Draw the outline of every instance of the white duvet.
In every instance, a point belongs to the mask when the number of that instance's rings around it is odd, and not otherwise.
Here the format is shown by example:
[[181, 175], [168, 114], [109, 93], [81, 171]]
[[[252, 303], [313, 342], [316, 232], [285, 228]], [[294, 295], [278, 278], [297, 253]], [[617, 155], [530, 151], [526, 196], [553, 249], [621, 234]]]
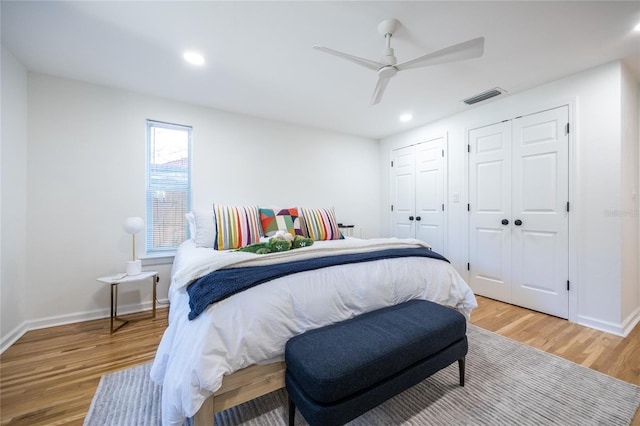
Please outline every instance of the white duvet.
[[467, 317], [477, 305], [473, 292], [449, 263], [431, 258], [409, 257], [337, 266], [289, 275], [246, 290], [210, 306], [194, 320], [188, 321], [189, 301], [186, 286], [195, 279], [218, 268], [249, 266], [342, 253], [379, 250], [385, 248], [427, 246], [418, 240], [382, 239], [362, 240], [349, 238], [344, 240], [316, 242], [312, 246], [283, 253], [264, 255], [235, 252], [219, 252], [212, 249], [196, 248], [192, 241], [183, 242], [176, 255], [172, 272], [172, 281], [169, 291], [170, 306], [169, 323], [158, 349], [151, 371], [151, 379], [162, 386], [162, 425], [181, 425], [186, 417], [194, 416], [206, 398], [221, 386], [223, 376], [253, 364], [263, 364], [283, 360], [284, 346], [288, 339], [307, 330], [345, 320], [362, 313], [414, 299], [424, 299], [455, 308]]

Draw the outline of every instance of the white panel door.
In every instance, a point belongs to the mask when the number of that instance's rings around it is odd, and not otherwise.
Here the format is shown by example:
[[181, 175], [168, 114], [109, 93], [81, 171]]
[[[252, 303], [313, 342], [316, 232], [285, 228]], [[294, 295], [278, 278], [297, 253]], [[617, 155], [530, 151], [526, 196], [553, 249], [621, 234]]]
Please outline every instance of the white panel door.
[[512, 261], [513, 303], [528, 308], [568, 319], [568, 293], [567, 289], [568, 269], [568, 135], [566, 125], [568, 121], [568, 111], [567, 106], [519, 118], [513, 121], [513, 163], [512, 208], [513, 225]]
[[444, 250], [444, 186], [443, 159], [444, 137], [439, 137], [416, 145], [415, 155], [416, 161], [416, 190], [415, 201], [416, 211], [415, 222], [416, 229], [415, 238], [429, 243], [433, 250], [442, 254]]
[[414, 218], [415, 206], [415, 163], [414, 146], [411, 146], [395, 150], [392, 154], [391, 183], [391, 190], [392, 210], [391, 214], [392, 224], [392, 235], [401, 238], [414, 238], [415, 234], [414, 221], [408, 218]]
[[445, 184], [444, 153], [446, 142], [446, 136], [441, 136], [411, 146], [398, 149], [392, 152], [391, 184], [392, 217], [392, 235], [399, 238], [416, 238], [426, 242], [437, 252], [444, 253], [445, 243], [445, 225], [444, 214]]
[[511, 127], [508, 121], [472, 130], [469, 133], [469, 208], [470, 214], [469, 241], [470, 285], [474, 293], [510, 303], [511, 299], [511, 197], [510, 193], [511, 183]]
[[568, 214], [567, 210], [568, 194], [568, 107], [561, 107], [469, 131], [469, 199], [470, 203], [469, 228], [470, 287], [478, 294], [568, 319]]

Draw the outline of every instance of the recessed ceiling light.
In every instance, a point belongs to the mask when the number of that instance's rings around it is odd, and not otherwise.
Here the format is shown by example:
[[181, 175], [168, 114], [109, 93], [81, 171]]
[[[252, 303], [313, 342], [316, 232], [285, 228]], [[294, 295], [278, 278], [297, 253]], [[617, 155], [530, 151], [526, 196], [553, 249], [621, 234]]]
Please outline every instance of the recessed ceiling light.
[[188, 62], [194, 65], [203, 65], [205, 61], [204, 57], [198, 53], [191, 51], [189, 51], [184, 53], [183, 58]]
[[408, 113], [402, 114], [399, 118], [401, 122], [407, 122], [411, 120], [412, 120], [413, 117], [412, 114]]
[[635, 31], [639, 31], [640, 33], [640, 23], [638, 23], [634, 28]]

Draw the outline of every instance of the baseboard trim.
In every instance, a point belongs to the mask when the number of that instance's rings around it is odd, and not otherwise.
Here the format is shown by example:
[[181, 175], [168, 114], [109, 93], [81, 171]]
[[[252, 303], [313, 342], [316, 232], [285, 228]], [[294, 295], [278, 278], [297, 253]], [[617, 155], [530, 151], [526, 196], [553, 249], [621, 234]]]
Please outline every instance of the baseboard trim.
[[640, 321], [640, 307], [639, 307], [621, 323], [615, 323], [601, 320], [590, 317], [579, 315], [577, 323], [597, 330], [607, 332], [622, 337], [626, 337]]
[[[3, 353], [25, 334], [29, 331], [81, 322], [107, 318], [110, 318], [110, 308], [91, 311], [82, 312], [50, 317], [34, 320], [25, 321], [10, 332], [7, 336], [3, 336], [0, 342], [0, 354]], [[152, 310], [152, 301], [148, 302], [118, 306], [118, 315], [123, 315]], [[159, 307], [168, 306], [168, 299], [159, 299], [157, 303]]]
[[0, 354], [1, 354], [12, 345], [29, 330], [27, 327], [27, 322], [23, 322], [23, 323], [14, 328], [14, 329], [5, 336], [2, 336], [2, 339], [0, 341]]
[[623, 331], [625, 338], [631, 332], [640, 321], [640, 306], [635, 309], [635, 311], [630, 314], [623, 322]]

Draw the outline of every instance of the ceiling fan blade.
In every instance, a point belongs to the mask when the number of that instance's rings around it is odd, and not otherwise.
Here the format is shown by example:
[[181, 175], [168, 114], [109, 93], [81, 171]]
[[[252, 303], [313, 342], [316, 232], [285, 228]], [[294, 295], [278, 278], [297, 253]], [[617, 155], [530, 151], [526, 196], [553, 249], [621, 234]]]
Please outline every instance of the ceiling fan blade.
[[356, 64], [376, 71], [385, 65], [381, 63], [364, 58], [359, 57], [338, 51], [322, 46], [316, 45], [313, 48], [320, 51], [345, 59]]
[[440, 64], [479, 57], [483, 55], [484, 49], [484, 36], [448, 47], [410, 60], [395, 66], [398, 71], [415, 68]]
[[390, 79], [389, 77], [381, 77], [383, 76], [379, 77], [379, 78], [372, 97], [371, 102], [371, 106], [378, 104], [381, 100], [385, 90], [387, 86]]

